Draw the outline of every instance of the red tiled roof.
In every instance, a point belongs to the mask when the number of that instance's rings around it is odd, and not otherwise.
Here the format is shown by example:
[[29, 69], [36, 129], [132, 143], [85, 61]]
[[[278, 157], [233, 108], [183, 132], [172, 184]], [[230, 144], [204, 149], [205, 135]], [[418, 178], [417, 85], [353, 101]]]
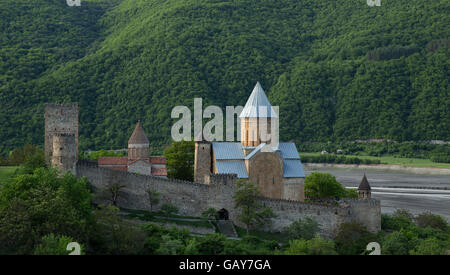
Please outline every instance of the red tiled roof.
[[98, 160], [98, 165], [127, 165], [128, 159], [127, 157], [99, 157]]
[[150, 163], [155, 164], [166, 164], [166, 158], [164, 157], [150, 157]]
[[128, 165], [132, 164], [140, 160], [147, 162], [149, 162], [149, 159], [145, 159], [140, 158], [136, 159], [132, 159], [128, 160]]
[[151, 171], [151, 175], [156, 176], [167, 176], [167, 172], [166, 168], [156, 168], [152, 167]]

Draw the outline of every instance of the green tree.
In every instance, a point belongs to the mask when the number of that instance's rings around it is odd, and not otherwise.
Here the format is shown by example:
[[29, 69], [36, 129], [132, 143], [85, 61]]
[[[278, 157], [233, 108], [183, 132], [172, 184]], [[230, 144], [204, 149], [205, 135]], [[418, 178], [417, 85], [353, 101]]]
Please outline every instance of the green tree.
[[46, 168], [47, 166], [46, 162], [45, 161], [45, 156], [44, 151], [38, 148], [35, 148], [35, 149], [28, 150], [30, 151], [24, 149], [25, 156], [23, 161], [20, 167], [17, 172], [17, 173], [22, 174], [29, 174], [33, 173], [34, 170], [38, 168]]
[[35, 145], [27, 144], [22, 148], [18, 148], [10, 152], [8, 159], [8, 164], [11, 165], [16, 166], [25, 164], [25, 162], [28, 162], [28, 166], [33, 164], [37, 166], [35, 168], [42, 167], [41, 165], [45, 165], [45, 158], [44, 160], [44, 164], [40, 163], [36, 163], [44, 157], [44, 153], [42, 149], [39, 148]]
[[[74, 241], [71, 237], [63, 236], [56, 236], [52, 233], [50, 234], [42, 237], [42, 240], [40, 244], [36, 246], [34, 250], [34, 254], [37, 255], [68, 255], [71, 251], [67, 251], [67, 245], [72, 242], [74, 242]], [[81, 247], [81, 254], [84, 254], [84, 250], [82, 246]]]
[[392, 215], [388, 214], [382, 214], [381, 225], [383, 230], [396, 230], [396, 231], [400, 230], [404, 228], [409, 228], [413, 223], [412, 221], [414, 216], [408, 210], [404, 209], [397, 209]]
[[221, 254], [224, 250], [225, 245], [226, 241], [226, 237], [222, 234], [216, 233], [214, 234], [208, 234], [204, 237], [200, 239], [199, 238], [198, 248], [199, 254], [204, 255], [217, 255]]
[[147, 189], [146, 191], [148, 200], [149, 200], [150, 207], [150, 211], [154, 210], [153, 209], [153, 206], [155, 206], [159, 203], [160, 199], [160, 193], [158, 191], [150, 189]]
[[195, 143], [192, 141], [181, 141], [179, 142], [174, 142], [164, 150], [164, 154], [167, 160], [167, 172], [169, 177], [189, 181], [194, 181], [194, 159]]
[[420, 241], [416, 248], [411, 251], [410, 250], [410, 255], [445, 255], [445, 251], [446, 251], [445, 247], [442, 246], [440, 241], [435, 238], [429, 238], [424, 240], [420, 240]]
[[202, 213], [202, 217], [206, 219], [218, 220], [219, 219], [219, 215], [217, 210], [214, 208], [209, 208], [203, 212]]
[[289, 241], [289, 246], [284, 252], [285, 255], [337, 255], [334, 246], [334, 242], [331, 240], [325, 240], [318, 235], [310, 240], [293, 240]]
[[335, 177], [330, 174], [326, 173], [313, 172], [305, 178], [305, 195], [308, 197], [331, 198], [339, 198], [345, 196], [346, 192], [344, 187], [337, 181]]
[[189, 240], [188, 241], [185, 248], [184, 255], [195, 255], [199, 254], [199, 243], [197, 239], [195, 238], [193, 238]]
[[303, 218], [305, 219], [300, 219], [294, 222], [288, 227], [285, 229], [285, 233], [289, 236], [290, 239], [304, 239], [309, 240], [315, 237], [316, 235], [320, 230], [320, 225], [314, 218], [307, 216], [309, 217]]
[[130, 221], [124, 219], [120, 216], [118, 207], [112, 206], [106, 206], [100, 205], [94, 214], [95, 221], [90, 232], [90, 244], [93, 250], [97, 254], [110, 254], [115, 255], [138, 254], [142, 253], [144, 246], [145, 234], [137, 225]]
[[419, 241], [418, 236], [414, 233], [410, 231], [405, 229], [401, 229], [400, 231], [396, 231], [387, 236], [381, 243], [381, 249], [383, 254], [390, 255], [408, 255], [411, 250], [414, 250]]
[[11, 181], [3, 185], [0, 195], [0, 250], [4, 249], [4, 253], [13, 253], [31, 254], [36, 244], [40, 242], [42, 237], [51, 233], [71, 237], [85, 243], [87, 239], [88, 231], [91, 220], [91, 202], [92, 196], [87, 187], [87, 181], [83, 179], [78, 179], [70, 173], [60, 177], [56, 171], [52, 169], [37, 168], [32, 174], [23, 174], [15, 176]]
[[105, 188], [101, 191], [100, 196], [107, 199], [108, 200], [115, 206], [117, 206], [117, 202], [119, 197], [120, 196], [122, 191], [126, 186], [127, 185], [121, 184], [118, 180], [114, 180], [110, 182], [109, 182]]
[[235, 208], [240, 210], [238, 217], [246, 226], [246, 230], [248, 235], [250, 229], [254, 226], [262, 226], [271, 224], [271, 219], [276, 216], [273, 212], [271, 208], [263, 206], [257, 199], [261, 195], [258, 191], [256, 186], [250, 182], [243, 180], [238, 180], [236, 183], [236, 189], [235, 193], [233, 197], [235, 202]]
[[430, 227], [435, 229], [446, 230], [447, 226], [447, 224], [446, 220], [442, 216], [430, 213], [431, 212], [427, 212], [417, 215], [414, 219], [418, 226], [423, 227]]
[[160, 255], [179, 255], [184, 253], [185, 248], [182, 241], [181, 240], [172, 238], [170, 235], [163, 235], [162, 237], [162, 241], [159, 248], [156, 252]]
[[346, 223], [341, 223], [337, 231], [337, 234], [335, 238], [336, 248], [337, 252], [341, 255], [356, 255], [364, 253], [367, 245], [371, 242], [376, 241], [376, 236], [367, 231], [366, 227], [359, 223], [355, 222], [344, 222]]

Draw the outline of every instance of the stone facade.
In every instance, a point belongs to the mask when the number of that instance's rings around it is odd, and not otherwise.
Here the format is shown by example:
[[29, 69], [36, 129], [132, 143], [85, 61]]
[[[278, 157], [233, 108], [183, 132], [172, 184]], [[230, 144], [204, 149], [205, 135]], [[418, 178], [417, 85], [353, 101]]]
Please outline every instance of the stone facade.
[[[145, 190], [151, 189], [160, 192], [160, 203], [152, 209], [158, 210], [161, 205], [168, 203], [175, 205], [179, 210], [181, 215], [200, 216], [202, 212], [209, 208], [224, 209], [228, 210], [229, 218], [236, 224], [243, 226], [238, 219], [238, 210], [234, 208], [234, 199], [236, 175], [222, 174], [215, 174], [205, 178], [205, 184], [156, 177], [131, 173], [98, 167], [97, 163], [78, 161], [76, 172], [78, 177], [86, 177], [94, 187], [96, 194], [113, 181], [117, 181], [126, 186], [121, 192], [117, 202], [119, 207], [142, 210], [151, 210]], [[261, 229], [269, 231], [279, 231], [298, 219], [310, 216], [316, 219], [321, 226], [321, 234], [326, 237], [333, 237], [338, 226], [343, 222], [357, 221], [362, 223], [372, 232], [376, 232], [381, 229], [381, 213], [380, 202], [374, 199], [358, 200], [345, 200], [336, 206], [331, 206], [295, 201], [260, 198], [259, 202], [271, 208], [277, 216], [273, 221], [272, 225]], [[99, 198], [95, 198], [96, 203], [110, 203]]]
[[[244, 146], [255, 147], [262, 143], [267, 143], [267, 144], [271, 143], [271, 139], [267, 138], [267, 140], [264, 139], [264, 137], [261, 137], [261, 131], [266, 132], [269, 136], [271, 133], [271, 127], [272, 123], [275, 123], [275, 118], [241, 118], [241, 141]], [[260, 130], [261, 127], [266, 130]]]
[[75, 151], [78, 152], [78, 108], [77, 104], [47, 104], [45, 110], [45, 133], [44, 148], [47, 164], [51, 164], [52, 159], [53, 145], [54, 147], [53, 137], [58, 134], [66, 134], [74, 136], [74, 141]]
[[56, 133], [53, 135], [52, 142], [53, 142], [51, 160], [51, 166], [58, 169], [61, 173], [65, 173], [69, 171], [75, 174], [75, 169], [77, 161], [77, 154], [78, 154], [76, 146], [75, 135], [67, 133]]
[[279, 154], [272, 152], [258, 152], [255, 156], [245, 161], [246, 166], [248, 173], [249, 181], [256, 185], [258, 189], [262, 196], [269, 198], [284, 198], [283, 181], [283, 162]]
[[196, 141], [195, 148], [194, 180], [199, 183], [205, 183], [205, 179], [211, 174], [234, 173], [240, 178], [256, 185], [261, 195], [268, 198], [304, 201], [304, 173], [296, 146], [292, 143], [278, 142], [278, 136], [274, 134], [278, 128], [278, 118], [261, 86], [258, 81], [239, 116], [240, 120], [240, 132], [241, 142], [209, 142], [202, 140], [204, 136]]
[[128, 172], [132, 173], [136, 173], [146, 175], [151, 175], [151, 165], [148, 160], [144, 159], [138, 159], [134, 161], [129, 163], [128, 164]]
[[[94, 194], [100, 194], [110, 183], [118, 183], [125, 186], [120, 192], [117, 202], [118, 207], [141, 210], [151, 210], [146, 190], [157, 190], [160, 194], [160, 203], [152, 209], [158, 210], [160, 206], [169, 203], [174, 205], [178, 208], [181, 215], [192, 216], [200, 216], [202, 212], [210, 208], [226, 211], [230, 220], [239, 225], [238, 212], [234, 205], [235, 184], [237, 180], [237, 174], [212, 174], [214, 154], [210, 143], [197, 143], [196, 152], [202, 152], [202, 156], [196, 153], [196, 170], [202, 173], [196, 175], [196, 182], [192, 182], [170, 179], [162, 177], [132, 173], [124, 171], [101, 167], [96, 163], [77, 160], [78, 148], [78, 108], [74, 105], [47, 105], [45, 117], [45, 137], [47, 161], [64, 172], [71, 171], [78, 177], [85, 177], [92, 185]], [[248, 159], [249, 178], [261, 188], [264, 196], [275, 196], [292, 200], [260, 198], [259, 202], [266, 206], [271, 207], [277, 216], [272, 225], [260, 229], [274, 231], [279, 231], [298, 219], [310, 216], [315, 217], [322, 227], [322, 234], [327, 237], [333, 236], [337, 227], [343, 222], [354, 221], [360, 222], [373, 232], [377, 232], [381, 227], [381, 210], [379, 201], [368, 198], [361, 200], [346, 200], [335, 206], [330, 206], [301, 202], [303, 198], [303, 178], [290, 177], [282, 178], [283, 164], [278, 152], [258, 152]], [[140, 163], [141, 159], [130, 169], [136, 173], [149, 166]], [[150, 157], [149, 163], [162, 166], [166, 161], [161, 158]], [[141, 144], [146, 143], [142, 135], [136, 135], [136, 140], [129, 144]], [[100, 196], [96, 196], [94, 201], [98, 203], [110, 203]], [[143, 153], [137, 150], [132, 152], [147, 159], [147, 155], [139, 155]], [[140, 149], [133, 145], [131, 149]], [[155, 166], [155, 170], [164, 168]], [[115, 165], [113, 161], [107, 165]]]
[[288, 200], [294, 200], [303, 201], [305, 200], [304, 187], [304, 178], [284, 178], [283, 181], [283, 199]]
[[194, 169], [194, 181], [200, 183], [204, 183], [205, 176], [210, 176], [212, 167], [211, 159], [212, 161], [211, 153], [212, 149], [211, 148], [211, 143], [206, 141], [200, 142], [195, 142]]

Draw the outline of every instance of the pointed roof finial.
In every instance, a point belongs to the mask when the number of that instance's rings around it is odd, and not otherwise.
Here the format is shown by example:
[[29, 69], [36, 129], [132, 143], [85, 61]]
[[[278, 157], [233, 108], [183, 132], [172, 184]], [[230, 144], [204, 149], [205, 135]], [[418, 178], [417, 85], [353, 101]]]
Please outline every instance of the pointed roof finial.
[[371, 190], [371, 188], [366, 176], [365, 172], [364, 175], [360, 184], [358, 188], [358, 190]]
[[270, 103], [259, 81], [256, 84], [239, 117], [242, 118], [267, 117], [276, 118], [277, 116]]
[[149, 141], [145, 134], [145, 133], [141, 125], [141, 121], [139, 119], [138, 122], [128, 142], [128, 144], [149, 144]]

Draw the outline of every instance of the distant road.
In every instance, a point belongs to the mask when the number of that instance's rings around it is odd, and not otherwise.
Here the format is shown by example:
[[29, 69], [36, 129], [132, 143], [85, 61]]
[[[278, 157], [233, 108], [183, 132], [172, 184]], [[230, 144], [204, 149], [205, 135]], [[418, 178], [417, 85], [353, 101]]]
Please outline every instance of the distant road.
[[370, 169], [366, 170], [354, 168], [332, 168], [328, 167], [310, 168], [305, 168], [305, 172], [307, 176], [313, 171], [330, 173], [335, 176], [340, 183], [347, 187], [354, 188], [358, 187], [364, 173], [365, 173], [372, 188], [372, 197], [381, 200], [382, 213], [391, 213], [398, 209], [406, 208], [415, 214], [427, 211], [444, 216], [450, 221], [450, 176], [412, 174], [412, 173], [388, 170], [378, 170]]

